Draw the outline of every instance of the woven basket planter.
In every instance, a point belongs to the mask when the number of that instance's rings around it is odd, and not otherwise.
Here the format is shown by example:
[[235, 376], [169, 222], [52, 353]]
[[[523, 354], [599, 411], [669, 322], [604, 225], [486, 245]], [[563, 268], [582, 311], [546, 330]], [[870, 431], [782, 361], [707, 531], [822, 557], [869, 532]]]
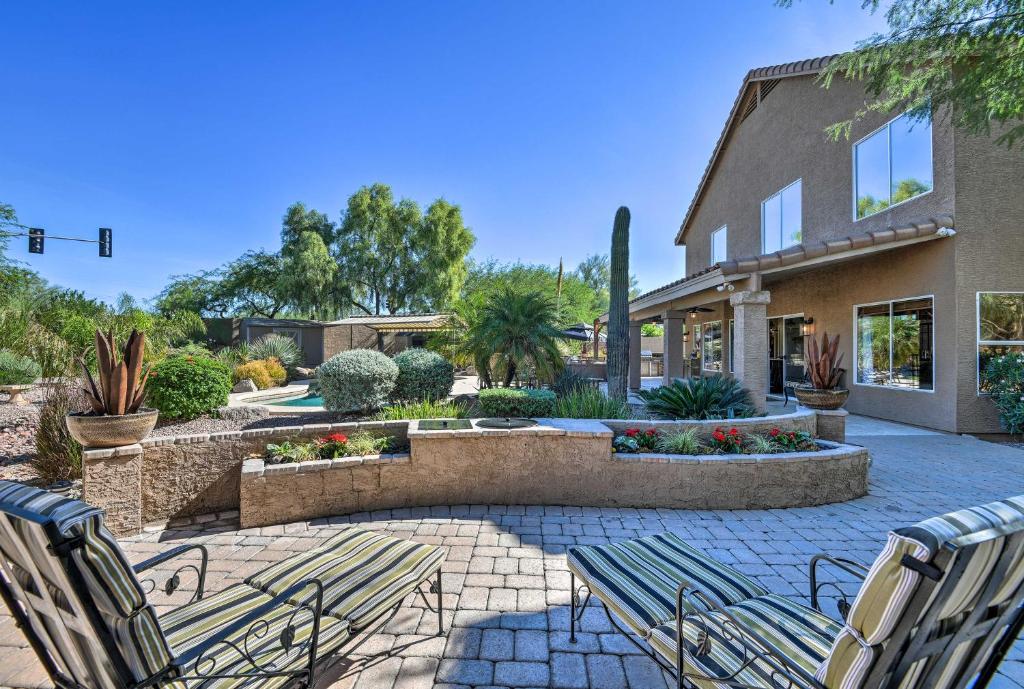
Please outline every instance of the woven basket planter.
[[808, 387], [795, 387], [794, 392], [795, 396], [802, 406], [812, 409], [827, 410], [836, 410], [841, 408], [846, 402], [849, 396], [849, 390], [845, 389], [827, 390], [821, 390]]
[[120, 416], [85, 414], [70, 414], [66, 416], [66, 423], [69, 433], [85, 448], [108, 448], [135, 444], [144, 439], [155, 426], [159, 412], [154, 409], [141, 408], [139, 412]]

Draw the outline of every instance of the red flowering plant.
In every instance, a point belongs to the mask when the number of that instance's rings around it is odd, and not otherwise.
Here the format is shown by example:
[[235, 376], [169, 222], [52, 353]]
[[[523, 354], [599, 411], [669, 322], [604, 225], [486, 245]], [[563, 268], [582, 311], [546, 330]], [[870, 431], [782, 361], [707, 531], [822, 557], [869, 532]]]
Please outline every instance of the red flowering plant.
[[769, 438], [781, 448], [785, 451], [792, 452], [817, 449], [812, 435], [803, 431], [782, 431], [778, 428], [774, 428], [769, 431]]
[[348, 455], [348, 437], [341, 433], [334, 433], [317, 440], [317, 452], [320, 457], [324, 459], [336, 459], [344, 457]]
[[626, 430], [620, 435], [615, 437], [613, 441], [613, 447], [616, 452], [622, 452], [631, 453], [646, 451], [653, 451], [658, 443], [659, 437], [659, 432], [653, 428], [644, 430], [632, 428]]
[[743, 442], [743, 438], [737, 428], [733, 427], [726, 431], [719, 427], [712, 434], [709, 445], [713, 450], [730, 454], [742, 453]]

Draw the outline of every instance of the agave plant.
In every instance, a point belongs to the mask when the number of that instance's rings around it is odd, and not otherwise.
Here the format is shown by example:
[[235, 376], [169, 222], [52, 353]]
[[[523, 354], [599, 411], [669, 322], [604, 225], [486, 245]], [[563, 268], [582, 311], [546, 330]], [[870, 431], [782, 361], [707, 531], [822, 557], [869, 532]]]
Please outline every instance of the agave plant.
[[820, 348], [814, 338], [810, 338], [808, 354], [807, 358], [810, 381], [814, 389], [821, 390], [832, 390], [838, 387], [843, 371], [840, 367], [843, 359], [843, 353], [838, 351], [840, 336], [836, 335], [832, 340], [825, 331], [823, 334]]
[[130, 334], [119, 361], [113, 332], [103, 333], [97, 329], [95, 336], [95, 350], [98, 366], [98, 386], [84, 361], [80, 362], [88, 385], [84, 390], [87, 401], [95, 414], [120, 416], [137, 412], [144, 399], [148, 371], [143, 375], [143, 360], [145, 348], [145, 334], [134, 330]]
[[744, 389], [737, 380], [718, 374], [710, 376], [675, 380], [672, 384], [663, 386], [650, 390], [643, 390], [638, 393], [646, 403], [648, 412], [659, 417], [674, 419], [693, 419], [700, 420], [750, 417], [756, 413], [748, 391]]

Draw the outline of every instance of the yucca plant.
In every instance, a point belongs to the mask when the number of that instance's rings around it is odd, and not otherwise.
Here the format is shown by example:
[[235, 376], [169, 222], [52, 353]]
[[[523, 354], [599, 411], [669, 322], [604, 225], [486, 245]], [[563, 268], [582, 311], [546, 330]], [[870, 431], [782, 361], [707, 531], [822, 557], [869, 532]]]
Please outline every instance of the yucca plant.
[[823, 335], [820, 348], [814, 338], [810, 338], [808, 355], [807, 359], [810, 381], [814, 389], [821, 390], [832, 390], [838, 387], [843, 371], [840, 367], [843, 359], [843, 353], [838, 351], [840, 336], [838, 335], [830, 339], [826, 331]]
[[642, 390], [638, 393], [646, 403], [648, 412], [658, 417], [673, 419], [694, 419], [698, 420], [751, 417], [756, 413], [748, 391], [744, 389], [737, 380], [718, 374], [710, 376], [675, 380], [672, 384], [663, 386], [650, 390]]
[[95, 352], [97, 361], [99, 386], [83, 360], [81, 364], [88, 386], [84, 390], [87, 401], [95, 414], [117, 416], [136, 413], [144, 400], [148, 371], [143, 375], [143, 360], [145, 349], [145, 334], [134, 330], [129, 337], [119, 360], [116, 345], [112, 331], [105, 334], [97, 330], [95, 336]]

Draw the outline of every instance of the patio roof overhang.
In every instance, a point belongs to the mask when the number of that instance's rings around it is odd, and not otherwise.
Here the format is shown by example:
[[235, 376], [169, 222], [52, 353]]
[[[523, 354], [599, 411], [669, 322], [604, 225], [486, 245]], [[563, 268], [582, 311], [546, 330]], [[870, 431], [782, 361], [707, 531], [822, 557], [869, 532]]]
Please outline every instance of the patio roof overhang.
[[[953, 216], [939, 216], [879, 230], [852, 235], [839, 239], [799, 244], [781, 251], [725, 261], [683, 279], [667, 284], [641, 295], [629, 303], [630, 320], [655, 320], [664, 310], [683, 308], [717, 301], [725, 298], [718, 288], [750, 278], [759, 279], [763, 276], [781, 277], [826, 265], [856, 259], [866, 255], [887, 251], [955, 235]], [[606, 312], [598, 319], [602, 324], [608, 321]]]

